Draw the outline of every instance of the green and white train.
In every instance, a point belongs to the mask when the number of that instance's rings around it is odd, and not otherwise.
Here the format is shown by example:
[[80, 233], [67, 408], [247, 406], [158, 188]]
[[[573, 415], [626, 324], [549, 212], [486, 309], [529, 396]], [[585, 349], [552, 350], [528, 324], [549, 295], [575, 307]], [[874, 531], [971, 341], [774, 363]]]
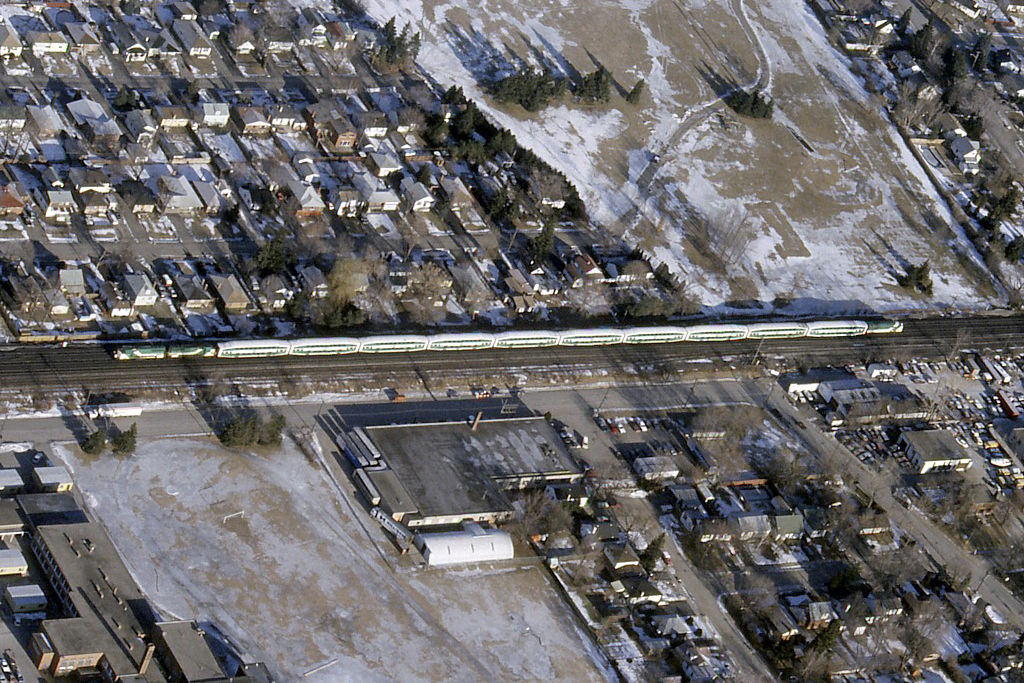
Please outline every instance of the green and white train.
[[820, 320], [805, 322], [765, 322], [745, 324], [709, 324], [705, 325], [582, 329], [577, 330], [444, 333], [425, 335], [406, 334], [353, 337], [328, 337], [285, 340], [259, 340], [229, 341], [206, 344], [132, 344], [117, 346], [113, 357], [124, 360], [199, 357], [244, 358], [287, 356], [328, 356], [354, 354], [414, 353], [427, 351], [446, 352], [464, 352], [491, 349], [522, 349], [558, 346], [573, 347], [700, 342], [810, 338], [854, 337], [869, 334], [901, 333], [904, 324], [893, 320]]

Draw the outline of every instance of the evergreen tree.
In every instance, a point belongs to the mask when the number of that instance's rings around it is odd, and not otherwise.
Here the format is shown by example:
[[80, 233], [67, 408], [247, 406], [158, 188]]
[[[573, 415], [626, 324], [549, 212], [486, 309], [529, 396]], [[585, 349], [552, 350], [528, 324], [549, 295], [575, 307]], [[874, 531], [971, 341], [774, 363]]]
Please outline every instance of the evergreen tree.
[[1013, 262], [1019, 261], [1024, 255], [1024, 236], [1017, 236], [1006, 245], [1004, 253], [1007, 259]]
[[473, 102], [469, 102], [452, 120], [450, 128], [454, 137], [459, 140], [468, 140], [472, 138], [473, 133], [482, 117], [477, 107]]
[[900, 17], [897, 23], [896, 28], [897, 34], [901, 36], [907, 35], [906, 34], [910, 24], [911, 16], [911, 10], [909, 7]]
[[546, 260], [553, 249], [554, 245], [555, 225], [554, 221], [549, 220], [544, 226], [541, 232], [529, 240], [529, 253], [531, 261], [536, 264], [542, 263]]
[[467, 100], [461, 87], [461, 86], [452, 85], [442, 96], [442, 103], [458, 106], [466, 104]]
[[283, 237], [278, 236], [263, 244], [253, 260], [253, 264], [259, 273], [264, 276], [272, 274], [280, 274], [285, 271], [288, 263], [289, 257], [284, 241]]
[[515, 102], [528, 111], [534, 112], [544, 108], [563, 95], [565, 88], [565, 79], [557, 78], [549, 71], [538, 72], [532, 69], [527, 69], [521, 72], [508, 76], [499, 80], [492, 85], [491, 91], [496, 100], [503, 103]]
[[278, 446], [282, 443], [282, 435], [285, 424], [285, 418], [280, 415], [274, 415], [269, 421], [261, 425], [257, 437], [257, 444], [265, 446], [271, 445]]
[[989, 63], [992, 45], [992, 33], [985, 32], [979, 40], [975, 50], [974, 60], [972, 65], [975, 71], [980, 72], [987, 71]]
[[123, 84], [118, 91], [112, 103], [113, 108], [119, 111], [128, 111], [137, 108], [138, 104], [138, 96], [136, 92]]
[[596, 70], [582, 77], [575, 90], [575, 95], [580, 101], [589, 103], [608, 102], [610, 98], [611, 88], [611, 74], [602, 66]]
[[628, 103], [634, 105], [638, 104], [644, 93], [646, 86], [645, 80], [642, 77], [627, 94], [625, 98]]
[[927, 24], [912, 35], [908, 43], [908, 50], [915, 58], [923, 60], [928, 58], [935, 43], [935, 29], [933, 21], [931, 19]]
[[651, 573], [655, 568], [663, 550], [665, 539], [665, 534], [663, 533], [653, 539], [641, 553], [640, 558], [641, 565], [646, 572]]
[[126, 431], [119, 432], [111, 438], [111, 445], [114, 453], [120, 455], [133, 454], [136, 448], [137, 436], [137, 427], [136, 423], [132, 423], [131, 427]]
[[88, 436], [82, 443], [82, 450], [89, 455], [99, 455], [106, 449], [108, 436], [105, 429], [99, 429]]

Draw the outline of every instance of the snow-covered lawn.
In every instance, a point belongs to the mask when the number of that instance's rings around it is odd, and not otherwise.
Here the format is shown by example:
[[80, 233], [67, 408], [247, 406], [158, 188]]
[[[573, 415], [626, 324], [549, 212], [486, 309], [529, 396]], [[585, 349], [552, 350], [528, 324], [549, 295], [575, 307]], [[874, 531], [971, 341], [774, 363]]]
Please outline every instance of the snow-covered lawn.
[[[494, 566], [446, 571], [393, 572], [381, 555], [392, 552], [375, 544], [381, 533], [355, 501], [346, 481], [340, 497], [319, 464], [310, 461], [290, 442], [272, 453], [231, 452], [210, 441], [177, 439], [144, 443], [130, 460], [107, 456], [88, 460], [58, 445], [54, 455], [68, 463], [93, 513], [104, 523], [146, 595], [167, 615], [211, 621], [251, 658], [266, 660], [280, 681], [522, 681], [526, 680], [597, 681], [604, 678], [588, 656], [588, 645], [543, 569]], [[305, 677], [305, 673], [328, 662], [334, 663]]]

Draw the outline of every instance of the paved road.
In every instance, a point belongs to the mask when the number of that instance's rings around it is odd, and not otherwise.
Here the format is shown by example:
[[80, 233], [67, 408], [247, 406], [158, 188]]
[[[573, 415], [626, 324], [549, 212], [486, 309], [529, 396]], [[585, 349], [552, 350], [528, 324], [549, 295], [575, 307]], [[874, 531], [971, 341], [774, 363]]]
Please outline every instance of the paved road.
[[437, 373], [444, 377], [470, 373], [534, 371], [541, 375], [562, 369], [615, 372], [646, 367], [672, 371], [691, 361], [710, 358], [747, 365], [756, 354], [761, 358], [777, 358], [789, 365], [799, 362], [821, 364], [901, 357], [940, 358], [949, 353], [959, 335], [967, 335], [960, 348], [997, 349], [1024, 349], [1024, 317], [943, 317], [906, 321], [904, 333], [837, 339], [804, 339], [767, 341], [762, 344], [753, 341], [574, 348], [563, 347], [512, 351], [495, 351], [338, 356], [315, 358], [293, 357], [225, 360], [216, 358], [116, 361], [99, 345], [70, 346], [66, 348], [17, 345], [0, 348], [0, 375], [3, 389], [63, 391], [119, 390], [131, 393], [146, 385], [179, 386], [215, 379], [226, 379], [239, 385], [273, 383], [302, 377], [332, 381], [365, 379], [371, 387], [395, 373]]

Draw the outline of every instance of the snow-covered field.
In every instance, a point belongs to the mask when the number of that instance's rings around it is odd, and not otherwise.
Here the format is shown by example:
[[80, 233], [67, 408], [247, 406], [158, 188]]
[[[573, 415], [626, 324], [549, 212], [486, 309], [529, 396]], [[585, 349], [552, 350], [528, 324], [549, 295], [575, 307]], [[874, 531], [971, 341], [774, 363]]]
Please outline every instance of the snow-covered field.
[[144, 443], [130, 460], [107, 456], [85, 459], [58, 444], [53, 453], [73, 469], [76, 482], [94, 513], [107, 528], [143, 591], [165, 615], [211, 622], [250, 658], [266, 661], [278, 680], [312, 682], [598, 680], [605, 678], [591, 660], [589, 646], [543, 569], [499, 567], [394, 573], [370, 536], [380, 533], [347, 495], [339, 498], [320, 466], [312, 463], [288, 441], [282, 449], [263, 454], [230, 451], [206, 440], [175, 439]]
[[[586, 199], [594, 220], [612, 233], [644, 246], [681, 276], [704, 304], [726, 308], [729, 301], [772, 303], [778, 297], [793, 303], [789, 310], [911, 309], [930, 307], [982, 308], [1004, 299], [914, 157], [884, 115], [881, 98], [868, 92], [845, 59], [829, 46], [823, 29], [802, 0], [569, 0], [516, 3], [504, 0], [365, 0], [367, 11], [381, 22], [394, 15], [424, 34], [419, 62], [441, 85], [459, 84], [499, 122], [575, 182]], [[517, 108], [499, 109], [484, 96], [482, 81], [523, 63], [544, 64], [563, 74], [592, 71], [598, 61], [610, 69], [625, 91], [642, 76], [649, 89], [640, 108], [617, 98], [611, 107], [587, 108], [564, 104], [531, 116]], [[738, 121], [722, 126], [720, 94], [734, 87], [763, 86], [777, 101], [773, 122]], [[927, 259], [933, 268], [934, 296], [926, 299], [898, 288], [893, 275]], [[711, 239], [700, 237], [700, 225], [710, 226]]]

